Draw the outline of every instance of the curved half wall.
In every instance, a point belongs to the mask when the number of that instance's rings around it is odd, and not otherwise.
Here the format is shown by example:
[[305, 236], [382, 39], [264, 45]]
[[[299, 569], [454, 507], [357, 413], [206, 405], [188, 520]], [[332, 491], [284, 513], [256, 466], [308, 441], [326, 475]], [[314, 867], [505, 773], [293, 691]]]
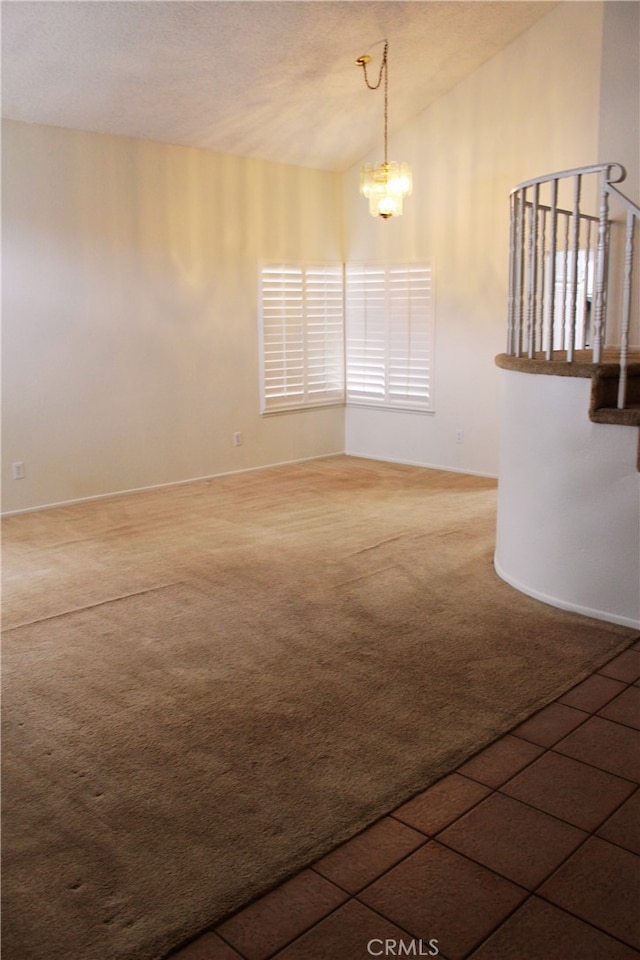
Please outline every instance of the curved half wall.
[[638, 427], [592, 423], [588, 416], [591, 381], [582, 377], [538, 375], [501, 368], [502, 408], [495, 570], [501, 578], [520, 591], [554, 606], [627, 626], [640, 627], [640, 474], [637, 468]]

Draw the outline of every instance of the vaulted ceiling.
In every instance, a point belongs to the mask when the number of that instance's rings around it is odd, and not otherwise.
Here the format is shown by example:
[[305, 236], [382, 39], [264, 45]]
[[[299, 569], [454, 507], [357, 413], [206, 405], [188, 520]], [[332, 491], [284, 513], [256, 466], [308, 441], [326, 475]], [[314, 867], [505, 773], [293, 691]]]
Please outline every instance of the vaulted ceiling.
[[389, 132], [416, 116], [548, 12], [556, 2], [403, 0], [211, 0], [174, 2], [93, 0], [4, 0], [2, 7], [2, 116], [23, 121], [142, 138], [342, 172], [382, 142], [382, 92], [369, 92], [355, 58], [367, 51], [372, 56], [371, 75], [376, 80], [384, 38], [389, 39]]

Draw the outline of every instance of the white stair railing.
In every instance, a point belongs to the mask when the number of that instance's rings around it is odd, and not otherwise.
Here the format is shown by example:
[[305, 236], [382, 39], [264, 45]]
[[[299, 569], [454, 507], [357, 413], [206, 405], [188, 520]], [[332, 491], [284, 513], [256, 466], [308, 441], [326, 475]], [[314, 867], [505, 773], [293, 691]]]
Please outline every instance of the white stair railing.
[[612, 348], [620, 365], [618, 408], [625, 408], [629, 351], [634, 343], [640, 346], [640, 322], [637, 305], [639, 272], [634, 261], [634, 241], [640, 209], [614, 186], [627, 176], [621, 164], [607, 163], [567, 170], [523, 182], [511, 191], [510, 251], [507, 353], [511, 356], [574, 361], [578, 350], [595, 364], [602, 363], [604, 348]]

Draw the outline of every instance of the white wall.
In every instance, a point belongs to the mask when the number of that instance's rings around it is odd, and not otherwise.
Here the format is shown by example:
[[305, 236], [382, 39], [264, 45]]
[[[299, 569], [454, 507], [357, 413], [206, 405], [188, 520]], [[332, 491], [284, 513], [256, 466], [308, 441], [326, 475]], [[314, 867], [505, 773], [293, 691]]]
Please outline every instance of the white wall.
[[[390, 158], [411, 163], [414, 173], [414, 194], [406, 201], [404, 217], [386, 222], [369, 217], [366, 201], [358, 195], [358, 169], [352, 169], [345, 178], [346, 251], [349, 259], [433, 257], [435, 264], [436, 300], [435, 415], [378, 412], [350, 407], [346, 416], [346, 452], [494, 475], [498, 472], [499, 394], [494, 356], [505, 349], [508, 251], [508, 193], [519, 181], [548, 172], [598, 162], [599, 135], [602, 4], [568, 2], [553, 9], [534, 26], [390, 140]], [[390, 115], [393, 119], [393, 74], [390, 70]], [[464, 444], [456, 444], [456, 430], [464, 430]], [[381, 155], [367, 158], [379, 163]]]
[[537, 375], [500, 369], [503, 395], [500, 475], [495, 566], [501, 577], [521, 591], [556, 606], [633, 627], [640, 627], [640, 475], [637, 469], [638, 428], [591, 423], [588, 417], [591, 379]]
[[635, 204], [640, 204], [640, 3], [626, 0], [607, 0], [604, 7], [600, 112], [599, 161], [607, 162], [612, 160], [624, 164], [628, 176], [620, 188]]
[[[12, 122], [3, 123], [3, 511], [9, 511], [341, 451], [345, 443], [342, 407], [260, 418], [259, 414], [257, 324], [257, 262], [264, 257], [342, 259], [342, 195], [339, 175], [154, 143]], [[25, 463], [25, 479], [11, 480], [11, 462]], [[232, 446], [233, 431], [244, 433], [244, 445]]]
[[[602, 70], [600, 109], [600, 138], [599, 160], [604, 163], [614, 159], [625, 167], [628, 177], [619, 185], [624, 194], [635, 203], [640, 205], [640, 3], [615, 0], [608, 0], [604, 5]], [[611, 342], [619, 342], [622, 313], [622, 270], [617, 283], [609, 289], [607, 326]], [[610, 235], [615, 255], [622, 261], [624, 255], [626, 208], [612, 199], [609, 208], [609, 215], [614, 224]], [[632, 292], [631, 317], [635, 318], [635, 334], [632, 320], [631, 346], [640, 349], [638, 318], [640, 314], [640, 261], [637, 240]]]

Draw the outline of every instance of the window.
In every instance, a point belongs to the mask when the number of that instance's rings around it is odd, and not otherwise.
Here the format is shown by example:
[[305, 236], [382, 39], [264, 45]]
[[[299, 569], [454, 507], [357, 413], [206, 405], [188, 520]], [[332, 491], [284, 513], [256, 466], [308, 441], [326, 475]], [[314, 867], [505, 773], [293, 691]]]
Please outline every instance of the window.
[[346, 264], [346, 364], [347, 402], [433, 412], [433, 352], [434, 338], [432, 272], [430, 264], [365, 264]]
[[432, 273], [430, 264], [315, 264], [271, 263], [260, 266], [261, 411], [267, 413], [345, 402], [420, 411], [433, 411], [433, 349], [434, 335]]
[[265, 413], [290, 409], [344, 402], [344, 331], [343, 264], [265, 264], [260, 269], [261, 341], [261, 411]]

